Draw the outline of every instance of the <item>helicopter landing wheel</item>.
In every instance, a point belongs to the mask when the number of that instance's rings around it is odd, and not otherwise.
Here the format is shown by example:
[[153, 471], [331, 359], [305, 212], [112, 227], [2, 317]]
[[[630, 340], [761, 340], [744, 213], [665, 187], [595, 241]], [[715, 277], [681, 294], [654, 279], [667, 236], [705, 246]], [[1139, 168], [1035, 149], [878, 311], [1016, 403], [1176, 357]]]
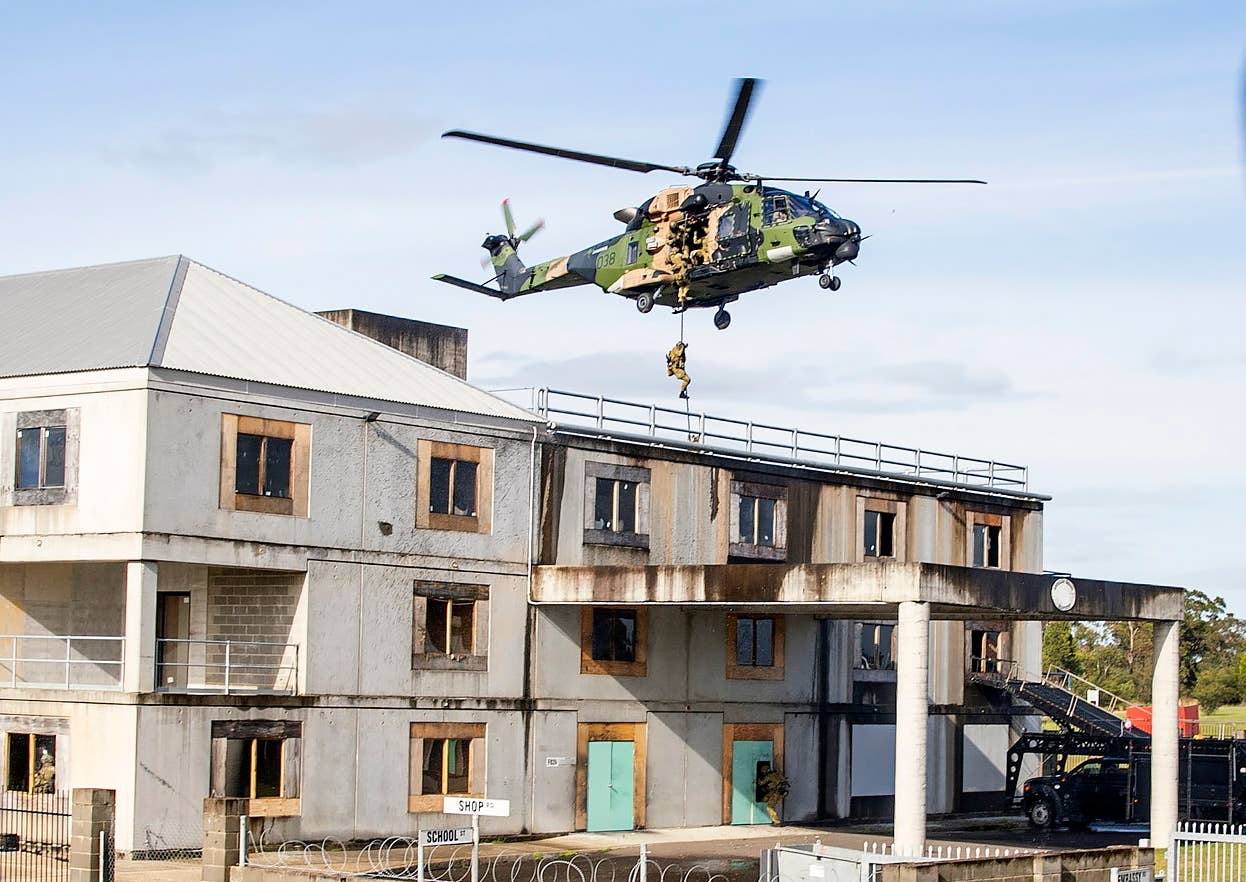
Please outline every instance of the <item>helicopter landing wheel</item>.
[[652, 293], [648, 292], [640, 292], [636, 298], [636, 307], [640, 313], [645, 314], [649, 313], [652, 309], [654, 305], [654, 297]]
[[822, 289], [828, 289], [832, 291], [838, 291], [841, 285], [841, 281], [839, 277], [828, 274], [822, 274], [819, 278], [819, 284]]
[[724, 330], [731, 324], [731, 314], [724, 309], [720, 307], [714, 316], [713, 320], [715, 327], [719, 330]]

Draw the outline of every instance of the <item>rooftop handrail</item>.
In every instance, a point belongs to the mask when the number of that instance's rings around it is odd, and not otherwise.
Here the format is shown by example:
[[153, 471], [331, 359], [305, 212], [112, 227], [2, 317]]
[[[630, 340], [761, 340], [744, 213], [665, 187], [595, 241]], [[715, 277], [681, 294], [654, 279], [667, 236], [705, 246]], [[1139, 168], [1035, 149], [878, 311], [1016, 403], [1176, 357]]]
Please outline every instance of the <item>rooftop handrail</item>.
[[542, 387], [534, 390], [532, 410], [557, 428], [561, 419], [570, 428], [595, 428], [604, 432], [633, 432], [643, 437], [709, 450], [725, 447], [725, 452], [789, 460], [803, 464], [836, 466], [923, 479], [939, 480], [954, 484], [1024, 492], [1028, 492], [1028, 469], [1022, 465], [812, 431], [611, 398]]

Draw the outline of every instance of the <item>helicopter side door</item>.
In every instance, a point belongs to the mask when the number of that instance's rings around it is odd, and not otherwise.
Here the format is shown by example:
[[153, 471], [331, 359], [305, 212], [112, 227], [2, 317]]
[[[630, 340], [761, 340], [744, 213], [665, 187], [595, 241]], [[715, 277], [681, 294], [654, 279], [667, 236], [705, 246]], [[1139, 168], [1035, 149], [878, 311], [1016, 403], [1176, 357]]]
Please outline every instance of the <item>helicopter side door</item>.
[[716, 246], [712, 256], [713, 263], [736, 262], [749, 256], [756, 248], [755, 237], [750, 222], [750, 207], [746, 201], [730, 206], [720, 214], [717, 221], [716, 234]]

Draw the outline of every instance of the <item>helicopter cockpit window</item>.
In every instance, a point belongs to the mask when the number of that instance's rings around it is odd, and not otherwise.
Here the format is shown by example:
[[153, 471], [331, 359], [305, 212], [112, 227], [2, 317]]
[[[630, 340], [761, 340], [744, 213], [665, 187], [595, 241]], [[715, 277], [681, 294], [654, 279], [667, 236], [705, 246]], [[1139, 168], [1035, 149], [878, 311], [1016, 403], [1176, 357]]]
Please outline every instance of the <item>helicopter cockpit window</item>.
[[790, 201], [790, 194], [775, 194], [766, 197], [763, 204], [763, 224], [767, 226], [791, 222], [792, 212]]

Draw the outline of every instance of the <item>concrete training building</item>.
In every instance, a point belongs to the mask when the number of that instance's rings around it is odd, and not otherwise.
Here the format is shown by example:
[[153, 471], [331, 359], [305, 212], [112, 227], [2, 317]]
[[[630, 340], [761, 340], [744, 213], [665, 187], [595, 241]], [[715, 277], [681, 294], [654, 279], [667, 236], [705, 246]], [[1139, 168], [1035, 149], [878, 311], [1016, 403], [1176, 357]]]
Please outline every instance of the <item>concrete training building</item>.
[[34, 790], [45, 755], [55, 765], [56, 785], [116, 788], [118, 848], [130, 852], [196, 844], [203, 797], [243, 796], [274, 838], [398, 836], [441, 825], [445, 793], [509, 798], [511, 817], [481, 819], [491, 834], [766, 822], [754, 782], [772, 764], [790, 779], [785, 820], [894, 815], [901, 847], [919, 847], [927, 814], [998, 805], [1008, 744], [1038, 719], [966, 684], [967, 672], [1014, 661], [1031, 671], [1041, 667], [1041, 618], [1155, 620], [1156, 840], [1175, 824], [1177, 590], [1079, 579], [1072, 588], [1042, 571], [1042, 497], [1017, 466], [893, 448], [712, 421], [682, 430], [656, 410], [544, 392], [536, 412], [513, 405], [466, 383], [466, 332], [349, 310], [317, 317], [182, 257], [0, 278], [0, 659], [0, 762], [6, 799]]

